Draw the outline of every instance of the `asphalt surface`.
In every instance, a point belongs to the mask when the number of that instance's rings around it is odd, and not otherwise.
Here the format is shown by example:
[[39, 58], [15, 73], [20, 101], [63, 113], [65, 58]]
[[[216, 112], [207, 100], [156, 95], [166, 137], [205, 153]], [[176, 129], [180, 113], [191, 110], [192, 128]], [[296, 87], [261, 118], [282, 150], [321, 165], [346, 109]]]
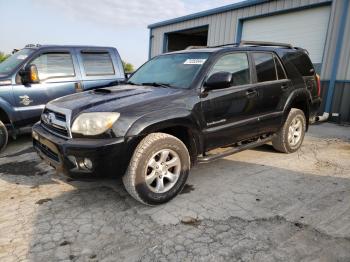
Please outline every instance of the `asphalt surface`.
[[155, 207], [144, 206], [131, 198], [124, 189], [120, 179], [84, 182], [68, 180], [57, 174], [39, 159], [30, 147], [30, 137], [25, 136], [11, 143], [0, 159], [0, 261], [350, 261], [350, 128], [331, 124], [312, 126], [299, 152], [287, 155], [276, 152], [268, 145], [236, 154], [209, 164], [199, 165], [193, 168], [184, 191], [172, 201], [164, 205]]

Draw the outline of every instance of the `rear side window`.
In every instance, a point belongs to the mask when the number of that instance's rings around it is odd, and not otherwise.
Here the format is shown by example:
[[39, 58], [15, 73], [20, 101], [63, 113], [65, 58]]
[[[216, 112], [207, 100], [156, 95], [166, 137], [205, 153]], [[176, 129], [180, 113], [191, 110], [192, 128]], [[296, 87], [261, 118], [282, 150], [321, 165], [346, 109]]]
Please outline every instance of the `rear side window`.
[[109, 52], [97, 52], [83, 51], [82, 50], [81, 55], [86, 76], [93, 76], [110, 75], [114, 75], [115, 73], [112, 60], [110, 55]]
[[307, 54], [306, 54], [302, 52], [294, 52], [296, 53], [291, 53], [287, 55], [287, 59], [293, 64], [302, 76], [314, 76], [314, 68], [312, 63]]
[[212, 70], [209, 75], [210, 76], [215, 73], [220, 72], [227, 72], [232, 73], [233, 79], [233, 85], [235, 86], [249, 84], [250, 82], [250, 76], [248, 58], [246, 53], [233, 53], [235, 54], [230, 54], [222, 56], [216, 63], [213, 67]]
[[49, 78], [64, 77], [71, 77], [75, 76], [75, 73], [72, 59], [71, 54], [67, 52], [68, 53], [47, 53], [40, 55], [30, 63], [36, 65], [38, 71], [39, 79], [44, 80]]
[[257, 81], [260, 82], [272, 81], [277, 80], [276, 73], [274, 58], [274, 56], [270, 53], [253, 53], [253, 59], [255, 63], [257, 77]]

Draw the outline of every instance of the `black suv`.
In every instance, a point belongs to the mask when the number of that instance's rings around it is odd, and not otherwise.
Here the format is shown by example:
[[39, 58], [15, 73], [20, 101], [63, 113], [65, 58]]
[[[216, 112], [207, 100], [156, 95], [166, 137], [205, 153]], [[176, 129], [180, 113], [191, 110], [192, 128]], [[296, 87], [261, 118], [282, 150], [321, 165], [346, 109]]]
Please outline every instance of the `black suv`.
[[[143, 203], [151, 205], [161, 204], [170, 200], [180, 192], [184, 186], [191, 166], [199, 162], [207, 162], [272, 141], [274, 148], [280, 152], [289, 153], [297, 151], [302, 143], [309, 124], [315, 117], [320, 104], [320, 83], [306, 50], [279, 43], [255, 42], [243, 42], [239, 44], [198, 49], [191, 49], [160, 55], [147, 62], [134, 73], [125, 85], [94, 90], [76, 94], [57, 99], [47, 104], [41, 117], [41, 122], [34, 125], [32, 134], [34, 146], [41, 157], [58, 170], [72, 177], [89, 177], [121, 174], [126, 189], [134, 198]], [[226, 149], [215, 155], [212, 150], [221, 147]]]

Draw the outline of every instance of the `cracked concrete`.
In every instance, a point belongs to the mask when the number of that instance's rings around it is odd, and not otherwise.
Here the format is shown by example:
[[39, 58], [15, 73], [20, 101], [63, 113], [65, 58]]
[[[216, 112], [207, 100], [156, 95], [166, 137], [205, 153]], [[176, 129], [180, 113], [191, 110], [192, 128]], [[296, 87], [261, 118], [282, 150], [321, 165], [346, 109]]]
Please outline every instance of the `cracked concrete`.
[[[7, 261], [350, 261], [350, 157], [349, 128], [341, 127], [346, 132], [338, 137], [326, 136], [321, 126], [312, 127], [300, 152], [289, 155], [277, 153], [268, 145], [234, 155], [212, 163], [198, 166], [193, 169], [184, 192], [165, 205], [154, 207], [144, 206], [133, 200], [124, 190], [120, 179], [84, 182], [80, 181], [70, 181], [58, 175], [39, 160], [35, 153], [30, 150], [28, 140], [11, 146], [0, 160], [0, 261]], [[326, 124], [327, 130], [338, 130], [338, 126]], [[180, 222], [186, 217], [191, 218], [186, 223]]]

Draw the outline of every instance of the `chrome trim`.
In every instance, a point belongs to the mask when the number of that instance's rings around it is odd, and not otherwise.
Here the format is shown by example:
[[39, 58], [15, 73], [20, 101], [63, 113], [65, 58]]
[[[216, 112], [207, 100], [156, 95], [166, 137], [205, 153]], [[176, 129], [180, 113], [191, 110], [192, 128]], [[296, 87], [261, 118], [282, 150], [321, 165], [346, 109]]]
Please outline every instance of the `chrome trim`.
[[14, 107], [14, 110], [17, 111], [33, 110], [39, 109], [43, 109], [45, 108], [45, 104], [41, 104], [43, 105], [28, 106], [18, 107]]
[[[63, 123], [63, 125], [60, 125], [67, 128], [68, 135], [68, 138], [71, 138], [72, 138], [71, 125], [71, 120], [72, 112], [71, 110], [59, 107], [56, 106], [49, 103], [46, 106], [47, 109], [52, 111], [55, 112], [63, 114], [66, 116], [66, 121], [65, 123], [61, 121], [56, 119], [55, 122], [56, 123], [59, 125]], [[65, 138], [67, 138], [67, 137], [65, 137], [61, 135], [58, 135]]]

